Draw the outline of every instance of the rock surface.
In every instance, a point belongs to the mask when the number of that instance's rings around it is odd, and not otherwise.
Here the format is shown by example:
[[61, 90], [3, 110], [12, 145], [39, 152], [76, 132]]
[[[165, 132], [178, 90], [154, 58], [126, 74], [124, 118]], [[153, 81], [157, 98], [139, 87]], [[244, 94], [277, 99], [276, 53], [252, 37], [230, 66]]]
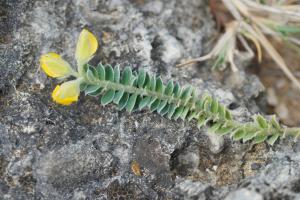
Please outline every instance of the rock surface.
[[[175, 64], [188, 57], [195, 57], [207, 52], [206, 47], [216, 31], [206, 1], [192, 0], [188, 1], [174, 0], [153, 1], [143, 0], [113, 0], [109, 1], [91, 0], [5, 0], [0, 2], [0, 95], [0, 195], [1, 199], [127, 199], [248, 199], [300, 199], [300, 146], [288, 140], [279, 141], [275, 146], [244, 144], [207, 136], [205, 129], [199, 131], [193, 123], [171, 121], [147, 110], [130, 114], [118, 111], [114, 105], [101, 107], [94, 98], [81, 98], [78, 103], [68, 107], [64, 107], [54, 104], [50, 97], [51, 91], [58, 82], [46, 77], [40, 70], [38, 60], [41, 54], [52, 51], [62, 54], [70, 63], [74, 64], [74, 51], [78, 35], [82, 28], [86, 27], [96, 35], [101, 46], [92, 62], [99, 62], [132, 66], [136, 69], [143, 67], [152, 72], [160, 74], [166, 79], [173, 78], [183, 84], [193, 84], [200, 92], [208, 91], [231, 108], [235, 117], [246, 121], [252, 112], [260, 111], [254, 100], [260, 95], [263, 88], [256, 77], [243, 75], [243, 83], [237, 88], [219, 83], [208, 66], [203, 64], [188, 68], [175, 68]], [[139, 163], [141, 175], [132, 169], [132, 163]]]

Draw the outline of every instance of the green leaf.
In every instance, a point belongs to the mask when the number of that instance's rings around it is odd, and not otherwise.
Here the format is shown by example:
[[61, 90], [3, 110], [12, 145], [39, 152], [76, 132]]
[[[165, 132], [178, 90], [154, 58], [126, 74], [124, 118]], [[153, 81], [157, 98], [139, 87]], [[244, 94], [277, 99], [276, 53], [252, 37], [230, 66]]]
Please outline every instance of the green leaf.
[[190, 96], [192, 91], [192, 87], [190, 86], [188, 86], [184, 89], [183, 90], [180, 98], [184, 103], [185, 105], [187, 103], [191, 96]]
[[160, 101], [161, 100], [157, 99], [150, 105], [150, 110], [151, 112], [155, 111], [158, 107], [160, 103]]
[[146, 78], [146, 73], [144, 69], [140, 69], [138, 75], [137, 84], [139, 88], [142, 88], [144, 85]]
[[295, 34], [300, 33], [300, 28], [299, 26], [295, 26], [281, 25], [277, 25], [279, 26], [275, 26], [275, 30], [278, 32], [282, 33], [283, 35], [287, 36], [291, 34]]
[[139, 109], [139, 105], [143, 97], [139, 95], [137, 95], [137, 98], [133, 109], [132, 112], [138, 111]]
[[160, 113], [167, 104], [168, 103], [167, 100], [162, 100], [164, 101], [161, 101], [157, 109], [157, 112]]
[[211, 133], [215, 133], [217, 129], [218, 130], [221, 126], [223, 124], [217, 123], [213, 124], [209, 129], [208, 127], [208, 132]]
[[189, 122], [190, 121], [193, 119], [197, 118], [198, 114], [198, 112], [194, 111], [191, 112], [190, 111], [187, 118]]
[[100, 63], [97, 65], [97, 69], [96, 67], [98, 78], [101, 80], [105, 80], [105, 70], [104, 66]]
[[118, 106], [120, 110], [124, 109], [127, 103], [129, 98], [129, 94], [128, 93], [124, 93], [124, 94], [120, 100]]
[[87, 88], [88, 84], [86, 83], [81, 83], [80, 86], [80, 91], [83, 91]]
[[90, 66], [87, 70], [86, 75], [87, 75], [87, 79], [91, 82], [95, 82], [97, 80], [96, 76], [97, 72], [96, 73], [95, 68], [91, 67]]
[[263, 117], [259, 114], [255, 117], [255, 120], [260, 127], [264, 129], [268, 128], [268, 124], [265, 118]]
[[276, 119], [276, 117], [274, 114], [270, 121], [273, 127], [278, 130], [281, 131], [282, 129], [280, 125]]
[[217, 100], [213, 99], [211, 103], [211, 112], [214, 113], [214, 114], [218, 112], [218, 110], [219, 102]]
[[186, 119], [184, 118], [186, 118], [188, 113], [190, 109], [190, 107], [186, 106], [188, 107], [185, 107], [181, 115], [180, 116], [181, 119], [184, 120]]
[[149, 109], [150, 107], [150, 106], [153, 102], [154, 104], [154, 100], [155, 101], [159, 98], [155, 97], [151, 97], [151, 100], [149, 104]]
[[260, 131], [247, 131], [245, 136], [243, 137], [243, 141], [244, 143], [252, 139], [260, 133]]
[[152, 91], [155, 91], [156, 87], [156, 80], [155, 76], [152, 76], [150, 80], [150, 88], [148, 88]]
[[199, 130], [202, 126], [207, 125], [205, 124], [209, 121], [208, 120], [205, 115], [200, 115], [199, 119], [198, 117], [197, 126]]
[[225, 113], [225, 118], [228, 120], [232, 120], [232, 116], [230, 112], [230, 110], [229, 112], [226, 108]]
[[267, 139], [267, 143], [271, 145], [274, 145], [275, 141], [276, 142], [280, 135], [279, 134], [275, 134], [273, 135], [269, 138]]
[[144, 80], [144, 85], [142, 87], [146, 89], [150, 88], [150, 81], [151, 79], [149, 74], [147, 73], [146, 72], [145, 82]]
[[178, 98], [179, 97], [181, 93], [181, 89], [179, 83], [176, 83], [174, 87], [173, 93], [175, 98]]
[[109, 81], [114, 82], [114, 71], [111, 65], [107, 65], [105, 68], [106, 79], [105, 77], [105, 79]]
[[135, 105], [137, 98], [138, 95], [136, 94], [132, 94], [129, 98], [129, 99], [126, 105], [126, 110], [129, 112], [131, 112], [133, 109]]
[[119, 91], [115, 93], [117, 94], [115, 94], [113, 102], [116, 104], [120, 104], [119, 103], [124, 94], [124, 90], [119, 90]]
[[197, 101], [196, 99], [195, 105], [196, 109], [201, 110], [203, 110], [204, 102], [203, 103], [202, 99], [198, 99]]
[[212, 97], [206, 92], [202, 95], [201, 99], [203, 103], [203, 106], [204, 104], [207, 99], [211, 99]]
[[218, 114], [221, 118], [225, 118], [226, 120], [226, 110], [224, 106], [220, 104], [218, 106]]
[[176, 108], [175, 112], [173, 117], [174, 117], [175, 120], [177, 120], [181, 115], [184, 109], [184, 108], [185, 107], [181, 106], [177, 108]]
[[137, 81], [137, 76], [132, 76], [132, 78], [129, 85], [132, 86], [136, 87]]
[[173, 93], [174, 85], [173, 81], [171, 80], [170, 80], [167, 85], [165, 90], [165, 94], [168, 96], [169, 96]]
[[146, 78], [143, 88], [147, 90], [150, 90], [151, 86], [151, 84], [152, 76], [147, 73], [146, 74]]
[[220, 128], [216, 130], [215, 133], [220, 136], [223, 136], [228, 134], [232, 131], [232, 127], [226, 126], [220, 126], [222, 127], [218, 127]]
[[132, 71], [130, 67], [126, 67], [123, 72], [122, 80], [122, 84], [127, 85], [131, 85], [132, 77]]
[[254, 138], [253, 142], [254, 140], [254, 144], [260, 143], [265, 141], [268, 137], [267, 134], [266, 134], [263, 132], [262, 132], [255, 137]]
[[104, 106], [112, 102], [114, 98], [115, 92], [115, 90], [110, 90], [106, 91], [103, 95], [101, 99], [101, 104]]
[[83, 65], [83, 71], [86, 73], [88, 69], [88, 68], [91, 66], [87, 63]]
[[170, 106], [170, 104], [168, 104], [159, 112], [161, 116], [163, 116], [168, 113]]
[[97, 97], [98, 96], [102, 93], [103, 88], [100, 88], [95, 91], [89, 94], [89, 96]]
[[195, 88], [193, 86], [192, 89], [190, 97], [190, 100], [188, 100], [192, 102], [192, 106], [194, 109], [195, 104], [193, 103], [196, 102], [197, 98], [198, 100], [198, 96]]
[[84, 91], [86, 96], [87, 95], [88, 95], [96, 91], [100, 88], [102, 87], [98, 85], [88, 85]]
[[204, 109], [206, 112], [210, 112], [211, 110], [211, 103], [212, 99], [209, 95], [209, 97], [205, 99], [204, 104]]
[[245, 130], [243, 129], [245, 128], [241, 128], [237, 129], [237, 130], [233, 132], [233, 140], [236, 141], [242, 139], [246, 134]]
[[170, 104], [167, 116], [170, 120], [175, 112], [177, 106], [173, 103], [171, 104]]
[[115, 65], [114, 72], [114, 82], [119, 83], [120, 81], [120, 68], [118, 64], [116, 67]]
[[139, 110], [141, 110], [149, 104], [151, 100], [151, 97], [149, 96], [145, 96], [147, 97], [142, 97], [144, 98], [140, 101], [139, 106]]
[[156, 89], [155, 90], [159, 93], [163, 93], [164, 88], [163, 87], [163, 83], [161, 77], [158, 77], [156, 80]]

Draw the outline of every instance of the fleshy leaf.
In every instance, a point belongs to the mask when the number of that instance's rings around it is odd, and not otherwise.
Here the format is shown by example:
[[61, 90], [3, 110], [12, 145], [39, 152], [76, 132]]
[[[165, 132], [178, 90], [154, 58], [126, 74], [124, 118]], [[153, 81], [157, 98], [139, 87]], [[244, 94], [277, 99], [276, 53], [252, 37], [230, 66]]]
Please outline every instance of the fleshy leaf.
[[279, 138], [279, 134], [275, 134], [273, 135], [269, 138], [267, 140], [268, 144], [273, 145], [274, 145], [274, 144], [277, 140]]
[[106, 78], [105, 79], [112, 82], [114, 81], [114, 72], [113, 68], [109, 65], [105, 67], [105, 74]]
[[97, 69], [96, 67], [98, 78], [101, 80], [105, 80], [106, 75], [105, 74], [105, 70], [104, 66], [100, 63], [97, 65]]
[[163, 87], [163, 83], [161, 77], [158, 77], [156, 80], [156, 91], [159, 93], [163, 93], [164, 88]]
[[151, 100], [151, 97], [149, 96], [145, 97], [142, 97], [144, 98], [140, 101], [139, 106], [139, 110], [141, 110], [149, 104]]
[[120, 81], [120, 69], [118, 64], [114, 69], [114, 82], [119, 83]]
[[103, 95], [101, 99], [101, 104], [104, 106], [112, 102], [114, 98], [115, 92], [114, 90], [110, 90], [106, 91]]
[[130, 96], [127, 103], [126, 108], [127, 111], [130, 112], [132, 111], [135, 105], [137, 98], [137, 94], [134, 94]]
[[116, 104], [119, 104], [119, 102], [123, 96], [124, 94], [124, 90], [118, 90], [120, 91], [116, 92], [116, 94], [115, 94], [113, 102]]
[[255, 118], [255, 120], [260, 127], [264, 129], [268, 128], [268, 124], [265, 118], [260, 115], [257, 115]]
[[263, 142], [268, 138], [267, 133], [266, 135], [264, 131], [261, 131], [256, 137], [255, 136], [253, 140], [254, 144], [255, 144]]
[[173, 91], [174, 87], [173, 81], [171, 80], [170, 80], [167, 85], [165, 90], [165, 94], [167, 95], [171, 95]]
[[98, 85], [88, 85], [84, 91], [86, 96], [87, 95], [88, 95], [96, 91], [100, 88], [102, 87]]
[[138, 87], [142, 88], [145, 82], [146, 78], [146, 74], [145, 70], [141, 69], [142, 70], [139, 70], [137, 83], [138, 85]]
[[125, 85], [130, 85], [132, 78], [132, 71], [130, 67], [126, 67], [124, 70], [122, 78], [122, 83]]
[[172, 118], [175, 112], [177, 106], [173, 103], [171, 104], [170, 104], [167, 116], [170, 120]]

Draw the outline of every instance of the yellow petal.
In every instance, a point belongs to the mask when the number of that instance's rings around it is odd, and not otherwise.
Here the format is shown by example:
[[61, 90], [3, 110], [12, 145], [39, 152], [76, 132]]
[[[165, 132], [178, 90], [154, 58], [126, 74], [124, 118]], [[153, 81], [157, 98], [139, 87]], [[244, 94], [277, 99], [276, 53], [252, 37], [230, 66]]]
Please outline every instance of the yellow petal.
[[55, 102], [59, 104], [65, 105], [69, 105], [74, 102], [78, 101], [79, 93], [80, 95], [80, 91], [79, 84], [80, 86], [80, 81], [76, 80], [72, 80], [64, 83], [61, 85], [57, 85], [55, 89], [54, 89], [52, 93], [52, 97]]
[[48, 76], [56, 78], [58, 77], [62, 77], [70, 75], [72, 70], [70, 66], [66, 61], [61, 58], [61, 56], [55, 53], [48, 53], [46, 54], [41, 56], [40, 60], [40, 64], [43, 70]]
[[78, 42], [77, 43], [75, 57], [77, 61], [79, 66], [81, 66], [87, 63], [92, 57], [96, 51], [98, 47], [98, 42], [96, 38], [92, 33], [85, 29], [83, 29], [79, 36]]

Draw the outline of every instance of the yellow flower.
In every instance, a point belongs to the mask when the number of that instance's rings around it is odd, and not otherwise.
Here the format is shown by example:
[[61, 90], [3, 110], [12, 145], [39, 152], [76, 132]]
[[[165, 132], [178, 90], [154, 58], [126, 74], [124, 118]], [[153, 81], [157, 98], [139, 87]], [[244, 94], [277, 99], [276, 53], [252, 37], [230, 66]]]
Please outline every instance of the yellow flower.
[[48, 53], [46, 54], [41, 56], [40, 61], [41, 66], [43, 70], [48, 76], [56, 78], [68, 76], [72, 74], [73, 70], [70, 66], [69, 63], [62, 59], [61, 56], [55, 53]]
[[92, 33], [85, 29], [83, 29], [79, 36], [76, 48], [75, 56], [78, 66], [78, 72], [74, 71], [71, 67], [68, 62], [61, 58], [61, 56], [55, 53], [49, 53], [41, 56], [40, 63], [42, 68], [48, 76], [56, 78], [65, 77], [72, 75], [78, 78], [75, 80], [69, 81], [64, 83], [60, 85], [57, 85], [52, 94], [52, 97], [55, 102], [64, 105], [69, 105], [74, 102], [78, 101], [79, 93], [80, 95], [80, 90], [79, 86], [83, 79], [84, 74], [83, 73], [83, 65], [87, 63], [90, 60], [97, 50], [98, 46], [98, 42], [96, 38]]
[[59, 104], [65, 105], [69, 105], [74, 102], [78, 101], [79, 93], [80, 95], [80, 90], [79, 86], [81, 81], [78, 79], [70, 81], [64, 83], [60, 85], [57, 85], [52, 94], [52, 97], [55, 102]]
[[79, 37], [76, 48], [75, 57], [77, 61], [79, 68], [90, 60], [96, 51], [98, 47], [98, 42], [96, 38], [92, 33], [85, 29], [83, 29], [79, 36]]

